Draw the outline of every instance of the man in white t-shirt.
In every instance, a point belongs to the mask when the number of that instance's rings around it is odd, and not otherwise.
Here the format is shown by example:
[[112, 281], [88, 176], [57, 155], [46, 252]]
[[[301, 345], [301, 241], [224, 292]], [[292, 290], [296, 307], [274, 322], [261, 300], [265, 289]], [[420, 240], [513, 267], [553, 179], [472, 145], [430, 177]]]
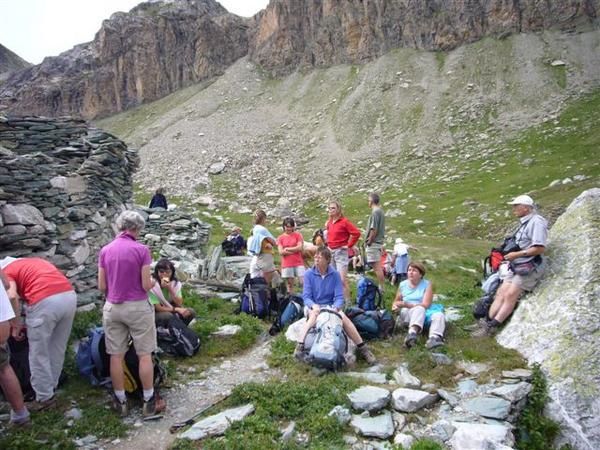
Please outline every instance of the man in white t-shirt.
[[11, 328], [10, 321], [15, 319], [15, 314], [5, 288], [7, 284], [1, 269], [0, 272], [0, 385], [5, 397], [11, 406], [10, 417], [11, 425], [16, 426], [27, 426], [30, 422], [30, 415], [24, 403], [22, 391], [17, 377], [9, 362], [10, 358], [8, 350], [7, 340], [10, 334]]

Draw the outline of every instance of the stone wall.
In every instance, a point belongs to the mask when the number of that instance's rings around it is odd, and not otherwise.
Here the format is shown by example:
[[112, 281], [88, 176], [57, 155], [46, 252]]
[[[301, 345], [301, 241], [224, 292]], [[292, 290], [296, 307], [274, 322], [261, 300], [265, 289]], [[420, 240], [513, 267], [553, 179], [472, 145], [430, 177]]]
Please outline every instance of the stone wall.
[[80, 304], [88, 303], [99, 298], [96, 283], [98, 250], [115, 236], [110, 224], [132, 199], [132, 175], [139, 163], [137, 151], [129, 149], [121, 140], [101, 130], [89, 127], [84, 121], [67, 117], [53, 119], [41, 117], [5, 117], [0, 115], [0, 257], [9, 256], [19, 257], [36, 256], [47, 258], [65, 272], [77, 290]]
[[568, 443], [575, 449], [592, 450], [600, 448], [600, 354], [598, 350], [600, 343], [600, 262], [596, 253], [600, 243], [600, 187], [585, 192], [575, 199], [550, 230], [548, 248], [548, 270], [543, 280], [533, 293], [522, 300], [513, 317], [498, 337], [499, 343], [507, 347], [517, 349], [531, 362], [539, 362], [548, 377], [550, 402], [547, 407], [547, 414], [561, 425], [561, 434], [557, 446]]

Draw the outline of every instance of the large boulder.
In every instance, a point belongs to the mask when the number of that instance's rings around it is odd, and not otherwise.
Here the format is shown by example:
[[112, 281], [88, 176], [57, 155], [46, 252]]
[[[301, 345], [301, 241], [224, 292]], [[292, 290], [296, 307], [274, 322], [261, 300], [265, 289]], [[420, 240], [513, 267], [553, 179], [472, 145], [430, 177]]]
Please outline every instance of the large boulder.
[[557, 444], [569, 443], [575, 448], [589, 450], [600, 448], [600, 355], [600, 315], [599, 310], [600, 288], [600, 260], [595, 253], [600, 246], [600, 188], [595, 188], [584, 192], [575, 199], [550, 230], [548, 248], [548, 269], [544, 279], [533, 293], [524, 298], [512, 318], [497, 339], [501, 345], [519, 350], [531, 363], [538, 362], [548, 378], [550, 402], [547, 407], [547, 414], [561, 425], [561, 435]]

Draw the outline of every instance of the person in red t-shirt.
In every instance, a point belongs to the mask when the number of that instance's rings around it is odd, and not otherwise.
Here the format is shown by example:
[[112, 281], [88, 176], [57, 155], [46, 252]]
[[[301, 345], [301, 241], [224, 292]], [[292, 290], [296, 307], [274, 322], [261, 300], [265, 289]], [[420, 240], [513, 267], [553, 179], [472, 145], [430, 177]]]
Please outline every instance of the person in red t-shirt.
[[287, 285], [288, 293], [293, 293], [296, 278], [301, 286], [303, 285], [303, 279], [305, 268], [302, 253], [304, 243], [302, 234], [295, 230], [296, 224], [293, 218], [288, 217], [284, 219], [282, 227], [284, 231], [277, 239], [278, 250], [282, 258], [282, 278], [286, 279]]
[[[66, 349], [72, 326], [77, 304], [76, 294], [67, 278], [52, 263], [40, 258], [14, 258], [6, 257], [0, 263], [9, 284], [8, 294], [13, 302], [21, 300], [25, 303], [27, 335], [29, 344], [29, 361], [31, 373], [31, 384], [36, 394], [36, 401], [28, 408], [33, 411], [38, 411], [52, 407], [56, 404], [55, 392], [63, 366]], [[12, 336], [18, 339], [22, 339], [23, 324], [17, 323], [12, 326]]]
[[347, 278], [348, 264], [349, 262], [348, 249], [353, 248], [354, 252], [358, 254], [358, 250], [354, 248], [360, 237], [361, 233], [356, 226], [347, 219], [342, 213], [342, 208], [340, 202], [331, 200], [328, 204], [328, 219], [325, 225], [327, 233], [327, 247], [331, 250], [332, 256], [331, 264], [340, 274], [342, 279], [344, 296], [345, 301], [349, 301], [350, 297], [350, 292]]

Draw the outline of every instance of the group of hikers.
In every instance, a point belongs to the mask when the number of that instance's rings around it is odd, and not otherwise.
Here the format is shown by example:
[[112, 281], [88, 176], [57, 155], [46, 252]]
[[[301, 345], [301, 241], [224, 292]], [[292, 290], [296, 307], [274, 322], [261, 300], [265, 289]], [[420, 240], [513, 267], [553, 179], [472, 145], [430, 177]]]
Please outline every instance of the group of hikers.
[[[0, 262], [0, 386], [11, 407], [10, 422], [14, 427], [30, 424], [29, 411], [39, 411], [56, 406], [56, 395], [77, 304], [77, 297], [72, 285], [62, 272], [48, 261], [36, 257], [19, 258], [5, 257]], [[119, 234], [100, 250], [98, 261], [98, 288], [105, 296], [102, 321], [109, 358], [113, 408], [122, 416], [128, 415], [129, 406], [124, 386], [123, 359], [132, 339], [139, 361], [139, 376], [143, 390], [143, 417], [155, 416], [166, 408], [166, 402], [154, 389], [152, 353], [157, 350], [157, 325], [175, 316], [187, 323], [195, 319], [195, 311], [184, 306], [173, 262], [159, 259], [152, 271], [152, 257], [148, 247], [137, 241], [146, 222], [140, 213], [127, 209], [115, 220]], [[360, 356], [369, 364], [376, 364], [376, 359], [343, 309], [351, 301], [347, 276], [350, 249], [359, 254], [355, 247], [362, 233], [342, 213], [341, 203], [332, 200], [327, 205], [328, 216], [322, 241], [314, 248], [307, 248], [292, 218], [283, 220], [283, 234], [276, 239], [265, 227], [267, 216], [262, 209], [254, 213], [254, 226], [246, 247], [251, 256], [250, 277], [262, 277], [270, 283], [278, 283], [281, 276], [285, 281], [292, 292], [297, 284], [301, 286], [307, 321], [302, 330], [294, 354], [299, 360], [305, 358], [304, 338], [316, 321], [321, 309], [332, 308], [342, 317], [343, 329], [357, 347]], [[532, 198], [522, 194], [510, 202], [514, 214], [519, 220], [519, 228], [504, 242], [504, 260], [500, 272], [503, 280], [486, 317], [477, 324], [476, 337], [493, 335], [512, 313], [522, 293], [532, 290], [543, 274], [545, 263], [542, 255], [546, 247], [547, 221], [536, 212]], [[408, 246], [397, 240], [398, 248], [394, 256], [399, 271], [394, 270], [395, 279], [400, 281], [392, 306], [402, 324], [409, 328], [403, 344], [412, 348], [428, 324], [427, 349], [444, 344], [445, 315], [434, 305], [432, 284], [425, 278], [426, 270], [422, 262], [408, 262]], [[386, 287], [381, 259], [385, 234], [385, 216], [378, 193], [370, 193], [367, 200], [371, 211], [365, 232], [366, 262], [375, 272], [380, 292]], [[29, 362], [35, 399], [26, 406], [19, 382], [9, 363], [8, 338], [23, 339], [25, 327], [29, 346]], [[314, 256], [314, 265], [306, 270], [302, 256], [308, 249]], [[273, 253], [278, 248], [282, 264], [281, 274], [276, 270]], [[232, 240], [242, 231], [235, 228]]]

